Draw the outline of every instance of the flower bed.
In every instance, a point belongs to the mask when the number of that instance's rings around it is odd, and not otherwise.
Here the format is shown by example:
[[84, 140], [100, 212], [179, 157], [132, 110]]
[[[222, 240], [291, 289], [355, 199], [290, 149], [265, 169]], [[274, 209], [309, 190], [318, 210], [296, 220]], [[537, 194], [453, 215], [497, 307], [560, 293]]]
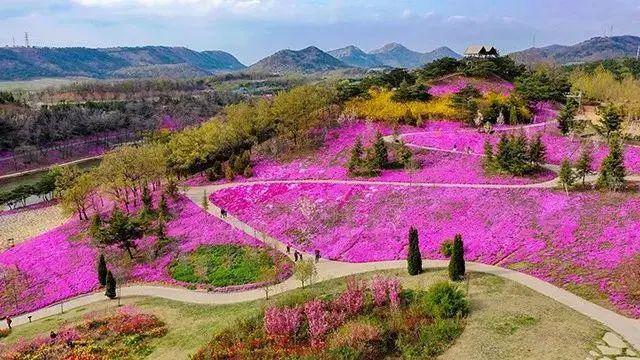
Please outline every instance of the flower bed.
[[166, 332], [165, 324], [153, 315], [141, 313], [131, 306], [121, 308], [114, 314], [106, 316], [91, 315], [79, 324], [58, 329], [51, 334], [43, 335], [30, 340], [21, 340], [10, 346], [4, 347], [0, 345], [3, 359], [11, 360], [44, 359], [77, 359], [108, 360], [118, 358], [135, 358], [142, 357], [150, 352], [150, 339], [164, 336]]
[[465, 244], [465, 256], [468, 260], [511, 267], [562, 286], [574, 284], [588, 285], [607, 295], [618, 308], [640, 318], [640, 303], [626, 298], [624, 289], [618, 287], [618, 268], [622, 262], [640, 252], [640, 199], [632, 194], [601, 193], [597, 192], [567, 194], [552, 190], [540, 189], [415, 188], [411, 187], [322, 184], [274, 184], [243, 186], [221, 190], [211, 195], [212, 201], [255, 228], [309, 253], [319, 250], [323, 258], [355, 262], [404, 259], [407, 253], [407, 235], [410, 225], [420, 230], [420, 248], [425, 258], [442, 258], [440, 244], [458, 233], [462, 234]]
[[[99, 289], [96, 266], [99, 250], [85, 234], [87, 224], [75, 218], [60, 226], [0, 253], [0, 268], [9, 272], [13, 279], [8, 292], [5, 284], [0, 284], [0, 312], [4, 315], [13, 315], [38, 309], [63, 300], [94, 291]], [[158, 256], [151, 256], [156, 240], [155, 236], [147, 236], [137, 241], [136, 261], [130, 263], [124, 250], [110, 247], [104, 251], [110, 267], [121, 281], [170, 284], [178, 286], [193, 285], [177, 281], [171, 277], [167, 270], [170, 263], [181, 254], [190, 252], [203, 245], [234, 244], [261, 247], [263, 244], [202, 210], [186, 198], [181, 197], [168, 203], [173, 217], [167, 224], [167, 235], [176, 240], [169, 248]], [[292, 269], [289, 262], [283, 262], [278, 274], [278, 279], [283, 280], [291, 275]], [[226, 288], [215, 288], [214, 291], [236, 291], [262, 285], [258, 283]]]
[[[468, 306], [463, 293], [450, 285], [440, 284], [426, 292], [403, 292], [398, 279], [375, 277], [369, 285], [350, 279], [346, 290], [334, 296], [329, 295], [322, 299], [311, 299], [302, 303], [296, 302], [287, 306], [274, 306], [267, 308], [260, 320], [242, 323], [217, 335], [194, 355], [193, 360], [262, 358], [275, 359], [285, 358], [360, 359], [434, 357], [445, 351], [462, 332], [464, 324], [460, 316], [466, 315]], [[446, 314], [442, 310], [446, 307], [455, 311]], [[442, 301], [444, 294], [449, 295], [446, 300]]]

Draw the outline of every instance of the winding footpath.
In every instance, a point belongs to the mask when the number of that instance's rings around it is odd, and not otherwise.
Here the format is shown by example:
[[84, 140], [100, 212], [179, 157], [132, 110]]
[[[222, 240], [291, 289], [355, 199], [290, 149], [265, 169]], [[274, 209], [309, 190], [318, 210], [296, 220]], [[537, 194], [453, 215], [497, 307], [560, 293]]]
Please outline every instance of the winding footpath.
[[[565, 305], [617, 332], [635, 348], [640, 349], [640, 320], [628, 318], [595, 304], [556, 286], [526, 274], [496, 266], [472, 262], [466, 262], [467, 271], [486, 273], [516, 282]], [[279, 184], [298, 184], [302, 183], [323, 184], [379, 185], [419, 187], [512, 189], [517, 188], [552, 188], [558, 186], [557, 179], [539, 183], [514, 185], [504, 184], [479, 184], [415, 183], [384, 181], [344, 180], [264, 180], [208, 185], [186, 189], [186, 196], [201, 208], [203, 190], [210, 194], [222, 189], [240, 186]], [[258, 289], [229, 293], [205, 292], [172, 287], [145, 285], [132, 285], [119, 288], [119, 296], [124, 297], [144, 296], [155, 297], [189, 303], [214, 305], [235, 303], [256, 300], [264, 298], [264, 290]], [[372, 271], [406, 268], [406, 261], [402, 260], [359, 263], [351, 263], [321, 259], [317, 266], [316, 282]], [[35, 320], [58, 314], [64, 309], [65, 311], [106, 300], [101, 292], [81, 296], [26, 314], [12, 318], [15, 326]], [[291, 257], [285, 250], [286, 244], [254, 228], [230, 214], [222, 216], [220, 207], [210, 203], [206, 211], [234, 227]], [[270, 295], [276, 294], [299, 288], [301, 284], [292, 277], [270, 288]], [[445, 268], [449, 261], [424, 259], [423, 264], [426, 269]], [[426, 148], [435, 151], [458, 152], [453, 150]], [[548, 169], [557, 171], [557, 166], [547, 165]], [[639, 180], [640, 176], [629, 176], [629, 180]], [[303, 256], [313, 257], [312, 253]], [[393, 141], [388, 136], [386, 141]]]

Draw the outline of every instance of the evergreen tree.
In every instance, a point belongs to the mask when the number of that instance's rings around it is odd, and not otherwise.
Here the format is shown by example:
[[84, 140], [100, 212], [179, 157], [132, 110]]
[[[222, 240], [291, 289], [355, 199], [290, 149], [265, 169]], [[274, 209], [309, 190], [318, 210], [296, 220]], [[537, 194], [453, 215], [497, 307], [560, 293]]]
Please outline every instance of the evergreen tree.
[[573, 185], [575, 180], [573, 171], [571, 165], [570, 161], [568, 159], [564, 159], [562, 162], [559, 174], [559, 182], [567, 192]]
[[105, 254], [101, 254], [99, 258], [99, 259], [97, 267], [98, 279], [101, 286], [105, 286], [107, 283], [107, 271], [108, 273], [106, 262], [104, 255]]
[[206, 211], [208, 211], [209, 207], [209, 204], [207, 196], [206, 190], [203, 190], [203, 194], [202, 198], [201, 203], [202, 208]]
[[609, 153], [605, 158], [602, 163], [599, 177], [597, 181], [597, 185], [604, 188], [615, 191], [618, 191], [623, 189], [625, 185], [625, 178], [626, 172], [623, 161], [623, 152], [621, 140], [617, 136], [610, 139], [609, 146]]
[[579, 159], [576, 164], [576, 177], [581, 179], [583, 187], [585, 185], [586, 177], [591, 171], [592, 156], [590, 150], [586, 148], [583, 148]]
[[404, 169], [409, 169], [413, 167], [414, 166], [413, 159], [413, 154], [409, 147], [401, 140], [398, 146], [397, 155], [398, 161], [403, 165]]
[[546, 149], [541, 139], [540, 134], [529, 144], [528, 151], [528, 156], [530, 161], [534, 166], [538, 167], [545, 162]]
[[409, 237], [408, 260], [408, 273], [413, 276], [422, 273], [422, 260], [420, 251], [419, 246], [419, 242], [418, 231], [412, 226], [409, 231]]
[[364, 152], [362, 142], [360, 136], [357, 136], [354, 145], [351, 151], [351, 155], [347, 165], [349, 173], [353, 176], [353, 175], [358, 176], [363, 161], [362, 157]]
[[389, 163], [388, 158], [388, 152], [382, 134], [378, 131], [376, 134], [375, 140], [372, 146], [374, 155], [372, 161], [372, 165], [374, 169], [379, 170], [387, 168]]
[[598, 127], [601, 133], [603, 133], [607, 138], [612, 136], [610, 135], [619, 131], [622, 126], [622, 109], [614, 104], [607, 104], [602, 106], [598, 107], [597, 114], [600, 115], [600, 123]]
[[130, 218], [124, 214], [117, 207], [112, 213], [111, 217], [102, 232], [100, 239], [101, 243], [108, 245], [112, 245], [114, 244], [127, 251], [127, 252], [132, 260], [133, 258], [132, 248], [136, 247], [134, 240], [143, 236], [143, 229], [138, 219]]
[[107, 274], [106, 279], [106, 283], [105, 296], [106, 296], [110, 299], [115, 299], [117, 295], [116, 292], [116, 281], [111, 271], [108, 271]]
[[454, 281], [458, 281], [463, 279], [465, 275], [465, 270], [464, 251], [462, 239], [461, 235], [457, 234], [454, 239], [453, 247], [448, 269], [450, 279]]
[[574, 99], [569, 98], [564, 106], [560, 111], [558, 117], [558, 127], [561, 133], [564, 135], [568, 134], [574, 127], [574, 120], [577, 110], [578, 105]]
[[602, 133], [603, 133], [608, 137], [610, 137], [612, 133], [618, 132], [620, 129], [623, 121], [622, 114], [622, 109], [614, 104], [607, 104], [602, 106], [597, 109], [597, 114], [601, 116], [599, 127]]

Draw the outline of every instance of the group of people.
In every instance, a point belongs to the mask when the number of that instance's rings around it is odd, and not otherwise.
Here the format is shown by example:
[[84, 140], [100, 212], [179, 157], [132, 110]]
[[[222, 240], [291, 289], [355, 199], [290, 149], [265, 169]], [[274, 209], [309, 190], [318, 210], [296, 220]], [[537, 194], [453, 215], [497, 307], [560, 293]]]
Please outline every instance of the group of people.
[[[294, 260], [295, 262], [302, 261], [303, 259], [303, 254], [299, 252], [296, 250], [294, 250]], [[315, 262], [318, 263], [321, 257], [320, 252], [319, 250], [315, 250], [314, 256], [315, 258]], [[288, 244], [286, 247], [287, 254], [290, 254], [291, 252], [291, 248]]]

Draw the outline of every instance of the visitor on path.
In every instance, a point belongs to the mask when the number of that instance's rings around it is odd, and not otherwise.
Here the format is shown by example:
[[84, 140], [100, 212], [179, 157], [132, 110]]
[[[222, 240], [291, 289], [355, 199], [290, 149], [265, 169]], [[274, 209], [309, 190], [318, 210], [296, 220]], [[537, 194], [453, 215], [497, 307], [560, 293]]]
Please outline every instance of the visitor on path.
[[7, 315], [6, 320], [6, 322], [9, 330], [13, 329], [12, 328], [11, 323], [12, 325], [12, 320], [9, 315], [8, 317]]
[[320, 252], [319, 250], [315, 250], [315, 262], [318, 263], [320, 258]]
[[287, 254], [290, 254], [290, 251], [291, 249], [289, 245], [288, 246], [287, 244], [286, 249]]
[[295, 250], [294, 253], [294, 261], [297, 262], [299, 257], [297, 250]]
[[225, 209], [221, 208], [220, 211], [222, 217], [225, 218], [227, 217], [227, 211]]

